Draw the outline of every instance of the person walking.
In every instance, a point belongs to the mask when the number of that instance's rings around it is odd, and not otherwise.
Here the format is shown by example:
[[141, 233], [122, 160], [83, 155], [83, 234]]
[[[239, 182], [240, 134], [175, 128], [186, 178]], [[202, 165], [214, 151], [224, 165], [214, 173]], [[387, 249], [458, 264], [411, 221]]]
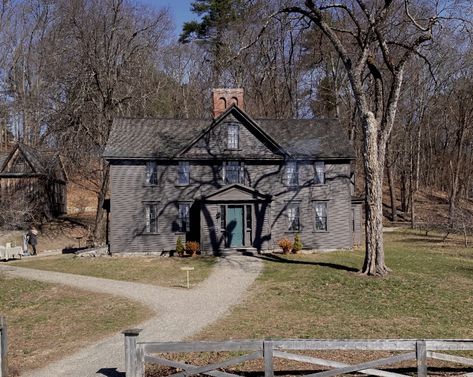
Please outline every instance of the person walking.
[[37, 242], [38, 230], [33, 226], [32, 226], [28, 234], [28, 242], [32, 247], [32, 251], [33, 249], [32, 255], [37, 255], [37, 251], [36, 248]]

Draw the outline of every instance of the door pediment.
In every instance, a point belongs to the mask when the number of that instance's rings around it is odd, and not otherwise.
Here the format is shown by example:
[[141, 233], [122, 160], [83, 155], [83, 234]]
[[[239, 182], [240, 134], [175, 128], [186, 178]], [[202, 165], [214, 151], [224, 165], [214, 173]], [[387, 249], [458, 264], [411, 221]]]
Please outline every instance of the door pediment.
[[265, 194], [258, 191], [252, 188], [247, 187], [239, 184], [232, 184], [234, 185], [227, 186], [212, 193], [204, 198], [204, 200], [209, 201], [266, 201], [271, 200], [271, 195]]

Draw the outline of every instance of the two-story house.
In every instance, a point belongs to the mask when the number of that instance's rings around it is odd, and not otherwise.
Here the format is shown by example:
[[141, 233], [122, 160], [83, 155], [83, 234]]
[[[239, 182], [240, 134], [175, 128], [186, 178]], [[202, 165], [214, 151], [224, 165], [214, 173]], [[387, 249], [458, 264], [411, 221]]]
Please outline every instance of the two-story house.
[[299, 232], [304, 248], [322, 250], [348, 248], [360, 242], [361, 202], [352, 200], [351, 189], [351, 162], [354, 158], [354, 152], [345, 132], [336, 121], [319, 119], [315, 120], [291, 120], [253, 119], [243, 111], [243, 91], [239, 89], [215, 89], [213, 93], [214, 119], [115, 119], [104, 155], [110, 164], [111, 198], [110, 252], [156, 252], [175, 249], [177, 238], [199, 241], [204, 254], [217, 254], [225, 248], [254, 248], [260, 251], [276, 249], [278, 240], [285, 238], [292, 239]]

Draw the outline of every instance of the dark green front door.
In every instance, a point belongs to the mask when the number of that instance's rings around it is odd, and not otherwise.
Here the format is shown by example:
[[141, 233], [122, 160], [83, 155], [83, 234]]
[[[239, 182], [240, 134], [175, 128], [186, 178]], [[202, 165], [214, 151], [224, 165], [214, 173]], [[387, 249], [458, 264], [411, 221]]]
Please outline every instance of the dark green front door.
[[227, 206], [227, 222], [226, 226], [228, 245], [231, 247], [238, 247], [243, 246], [243, 206]]

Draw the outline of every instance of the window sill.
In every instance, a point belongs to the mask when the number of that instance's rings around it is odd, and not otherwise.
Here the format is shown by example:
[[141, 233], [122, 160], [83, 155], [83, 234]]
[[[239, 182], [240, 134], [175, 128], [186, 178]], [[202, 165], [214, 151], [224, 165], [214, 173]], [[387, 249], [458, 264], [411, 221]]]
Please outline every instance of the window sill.
[[143, 232], [142, 235], [147, 236], [160, 235], [160, 232]]
[[240, 148], [235, 148], [237, 149], [233, 148], [225, 148], [224, 151], [236, 152], [241, 151], [243, 150]]
[[313, 231], [311, 232], [313, 233], [331, 233], [327, 230], [315, 230]]
[[187, 232], [179, 231], [174, 232], [175, 235], [186, 235]]

